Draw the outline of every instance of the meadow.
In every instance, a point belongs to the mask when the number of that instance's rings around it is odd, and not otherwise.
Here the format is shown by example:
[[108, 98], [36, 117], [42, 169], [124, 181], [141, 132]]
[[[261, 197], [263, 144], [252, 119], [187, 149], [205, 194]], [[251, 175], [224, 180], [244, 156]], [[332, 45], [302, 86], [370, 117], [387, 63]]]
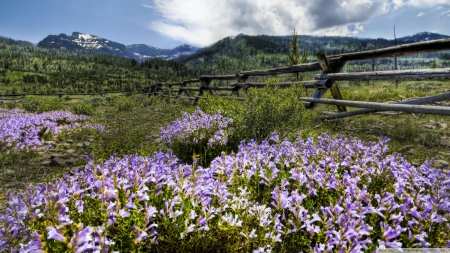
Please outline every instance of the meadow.
[[[334, 106], [319, 105], [314, 111], [306, 110], [297, 98], [306, 94], [299, 86], [281, 90], [277, 85], [278, 79], [271, 78], [265, 89], [251, 89], [241, 101], [206, 95], [195, 107], [190, 101], [142, 95], [138, 93], [100, 96], [26, 96], [4, 101], [0, 110], [1, 138], [0, 151], [0, 252], [327, 252], [371, 252], [385, 248], [450, 248], [450, 175], [447, 162], [450, 158], [449, 119], [441, 116], [394, 113], [385, 112], [327, 121], [314, 120], [319, 114], [336, 111]], [[386, 102], [438, 94], [449, 91], [450, 83], [443, 81], [403, 82], [396, 88], [394, 82], [339, 82], [343, 97], [350, 100]]]

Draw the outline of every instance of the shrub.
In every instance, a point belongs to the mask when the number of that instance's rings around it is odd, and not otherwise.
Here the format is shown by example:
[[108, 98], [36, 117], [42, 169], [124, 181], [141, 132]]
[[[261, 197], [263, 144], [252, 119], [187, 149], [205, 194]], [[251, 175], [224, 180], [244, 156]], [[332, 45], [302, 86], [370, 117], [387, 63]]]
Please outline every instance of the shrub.
[[165, 142], [182, 161], [190, 163], [195, 160], [194, 156], [198, 155], [200, 159], [200, 164], [207, 166], [211, 160], [222, 152], [227, 152], [231, 150], [228, 140], [233, 133], [233, 128], [229, 127], [233, 121], [232, 119], [221, 115], [220, 110], [214, 115], [207, 114], [200, 110], [196, 110], [192, 115], [182, 111], [182, 117], [167, 125], [166, 128], [161, 129], [161, 138], [163, 142]]
[[83, 99], [83, 102], [90, 104], [94, 107], [98, 107], [104, 104], [105, 100], [103, 97], [94, 96], [86, 99]]
[[267, 86], [262, 89], [250, 89], [243, 102], [236, 100], [207, 95], [199, 101], [199, 108], [208, 113], [220, 109], [224, 116], [233, 118], [237, 131], [236, 135], [243, 139], [249, 140], [254, 139], [259, 142], [269, 137], [271, 132], [277, 132], [282, 138], [298, 136], [298, 133], [306, 129], [311, 125], [315, 112], [311, 110], [307, 110], [298, 98], [304, 93], [303, 88], [298, 85], [283, 89], [279, 87], [278, 79], [272, 78], [267, 81]]
[[136, 102], [131, 98], [130, 97], [116, 96], [111, 96], [110, 103], [119, 111], [130, 111], [136, 106]]
[[36, 96], [31, 95], [27, 95], [24, 99], [21, 100], [23, 108], [28, 111], [33, 112], [37, 111], [37, 109], [41, 102], [41, 99]]
[[147, 96], [146, 96], [142, 94], [134, 94], [129, 97], [129, 98], [134, 101], [135, 104], [141, 106], [147, 106], [150, 104], [147, 101]]
[[268, 138], [271, 132], [277, 132], [282, 139], [293, 133], [296, 137], [299, 131], [307, 126], [311, 123], [313, 112], [305, 108], [302, 102], [298, 99], [304, 92], [302, 86], [295, 85], [289, 88], [285, 89], [280, 88], [278, 79], [272, 78], [267, 81], [267, 86], [263, 89], [250, 89], [246, 97], [244, 117], [246, 126], [247, 136], [250, 136], [256, 140], [261, 141]]
[[41, 113], [45, 112], [62, 110], [63, 109], [63, 105], [61, 101], [57, 98], [53, 98], [51, 99], [43, 99], [37, 107], [36, 112]]
[[81, 102], [77, 102], [72, 108], [72, 111], [76, 114], [82, 114], [90, 116], [92, 116], [95, 114], [96, 110], [96, 109], [92, 103], [84, 102], [86, 101], [79, 101]]
[[154, 157], [126, 156], [121, 159], [113, 157], [101, 164], [90, 163], [82, 170], [76, 171], [55, 183], [30, 186], [25, 193], [7, 196], [9, 203], [0, 219], [0, 249], [7, 251], [37, 251], [58, 252], [70, 251], [185, 252], [370, 252], [386, 248], [429, 247], [433, 248], [450, 247], [449, 221], [450, 203], [450, 174], [432, 168], [430, 160], [416, 168], [399, 155], [387, 155], [386, 139], [368, 143], [355, 138], [320, 136], [316, 139], [299, 139], [295, 142], [281, 141], [273, 134], [270, 145], [269, 141], [242, 143], [237, 153], [218, 157], [206, 168], [182, 164], [171, 154], [157, 153]]
[[6, 103], [6, 107], [9, 109], [13, 109], [17, 107], [17, 103], [16, 100], [11, 100], [7, 102]]

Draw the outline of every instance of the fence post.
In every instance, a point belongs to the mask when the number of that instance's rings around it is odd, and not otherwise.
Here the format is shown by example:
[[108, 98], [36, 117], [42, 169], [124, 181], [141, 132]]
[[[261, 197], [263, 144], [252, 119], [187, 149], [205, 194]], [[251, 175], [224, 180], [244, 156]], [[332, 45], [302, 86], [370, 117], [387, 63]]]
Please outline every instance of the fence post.
[[180, 84], [179, 90], [177, 95], [176, 98], [179, 98], [183, 92], [182, 88], [186, 87], [186, 82], [182, 82], [184, 83]]
[[[340, 72], [342, 66], [338, 67], [334, 69], [331, 68], [325, 53], [322, 49], [317, 55], [316, 54], [319, 63], [322, 69], [323, 73], [335, 73]], [[330, 88], [330, 90], [334, 99], [342, 100], [343, 99], [338, 86], [336, 82], [332, 79], [332, 85]], [[314, 91], [313, 98], [320, 98], [323, 96], [327, 89], [322, 88], [318, 88], [315, 92]], [[339, 112], [343, 112], [347, 111], [346, 107], [344, 106], [338, 105], [337, 107]], [[314, 108], [317, 104], [318, 103], [311, 103], [309, 108]]]
[[[246, 83], [246, 81], [248, 78], [248, 76], [244, 74], [235, 73], [237, 74], [234, 75], [236, 76], [236, 80], [238, 84], [241, 83]], [[239, 91], [242, 87], [247, 94], [248, 88], [249, 87], [244, 87], [237, 85], [232, 91], [228, 97], [232, 97], [232, 95], [236, 94], [237, 96], [238, 98], [239, 96]]]
[[[212, 79], [201, 76], [199, 79], [201, 84], [198, 95], [196, 97], [194, 101], [194, 105], [196, 105], [198, 101], [198, 100], [203, 94], [204, 87], [208, 87]], [[210, 93], [213, 94], [211, 90], [210, 89]]]

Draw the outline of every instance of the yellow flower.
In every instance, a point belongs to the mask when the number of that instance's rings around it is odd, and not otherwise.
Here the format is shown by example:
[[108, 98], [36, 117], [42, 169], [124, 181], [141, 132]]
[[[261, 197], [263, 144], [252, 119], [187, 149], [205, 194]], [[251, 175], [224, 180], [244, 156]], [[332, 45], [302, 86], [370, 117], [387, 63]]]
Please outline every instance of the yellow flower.
[[0, 200], [5, 199], [7, 197], [4, 195], [0, 195]]

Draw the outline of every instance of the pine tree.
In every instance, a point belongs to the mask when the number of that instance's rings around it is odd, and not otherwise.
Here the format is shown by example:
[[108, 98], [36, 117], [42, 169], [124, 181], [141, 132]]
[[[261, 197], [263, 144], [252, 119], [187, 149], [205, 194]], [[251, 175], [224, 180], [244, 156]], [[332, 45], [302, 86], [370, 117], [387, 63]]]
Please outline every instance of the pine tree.
[[[292, 65], [296, 65], [301, 63], [305, 63], [307, 59], [307, 53], [304, 49], [302, 55], [300, 55], [300, 50], [301, 42], [298, 42], [298, 36], [294, 28], [292, 43], [289, 43], [290, 52], [288, 52], [288, 59], [287, 57], [288, 62]], [[297, 71], [296, 75], [298, 81], [299, 78], [299, 73]]]

